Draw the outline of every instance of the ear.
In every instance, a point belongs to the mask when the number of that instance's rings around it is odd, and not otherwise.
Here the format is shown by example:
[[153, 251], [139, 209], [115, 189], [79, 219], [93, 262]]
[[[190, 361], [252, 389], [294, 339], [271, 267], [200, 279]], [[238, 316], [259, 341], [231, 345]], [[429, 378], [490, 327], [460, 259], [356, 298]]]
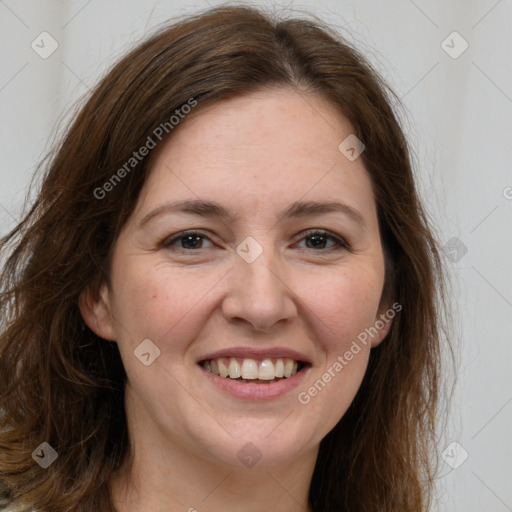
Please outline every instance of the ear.
[[379, 311], [376, 317], [375, 316], [374, 329], [378, 332], [372, 337], [371, 344], [371, 348], [375, 348], [382, 342], [389, 332], [391, 328], [393, 320], [396, 314], [396, 312], [401, 310], [402, 308], [399, 303], [395, 302], [392, 306], [388, 304], [386, 304], [379, 308]]
[[80, 311], [84, 321], [91, 330], [100, 337], [114, 342], [116, 337], [114, 331], [112, 317], [110, 310], [110, 303], [108, 287], [106, 283], [102, 283], [99, 290], [95, 293], [88, 287], [80, 294], [78, 303]]

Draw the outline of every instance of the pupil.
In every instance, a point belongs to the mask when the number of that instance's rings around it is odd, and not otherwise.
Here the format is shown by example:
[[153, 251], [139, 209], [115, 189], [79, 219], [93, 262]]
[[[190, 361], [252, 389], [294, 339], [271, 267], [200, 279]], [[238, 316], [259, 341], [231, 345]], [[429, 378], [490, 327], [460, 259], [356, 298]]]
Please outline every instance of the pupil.
[[[182, 243], [182, 247], [185, 248], [184, 246], [187, 245], [191, 245], [192, 247], [196, 247], [196, 243], [200, 241], [200, 236], [196, 235], [188, 235], [184, 237], [183, 236]], [[189, 243], [191, 239], [195, 239], [195, 242]]]
[[314, 235], [308, 238], [313, 242], [312, 246], [317, 247], [321, 245], [326, 243], [323, 235]]

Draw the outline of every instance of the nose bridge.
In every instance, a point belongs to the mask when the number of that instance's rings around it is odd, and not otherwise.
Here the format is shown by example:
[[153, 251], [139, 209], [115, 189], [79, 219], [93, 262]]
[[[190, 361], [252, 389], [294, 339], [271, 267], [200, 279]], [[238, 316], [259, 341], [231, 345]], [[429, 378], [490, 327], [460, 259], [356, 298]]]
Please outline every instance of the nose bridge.
[[242, 319], [251, 324], [256, 330], [267, 330], [282, 319], [291, 319], [296, 313], [290, 290], [283, 281], [282, 270], [278, 255], [271, 243], [271, 237], [267, 237], [265, 246], [251, 237], [247, 237], [236, 249], [236, 255], [228, 293], [223, 306], [224, 315], [229, 319]]

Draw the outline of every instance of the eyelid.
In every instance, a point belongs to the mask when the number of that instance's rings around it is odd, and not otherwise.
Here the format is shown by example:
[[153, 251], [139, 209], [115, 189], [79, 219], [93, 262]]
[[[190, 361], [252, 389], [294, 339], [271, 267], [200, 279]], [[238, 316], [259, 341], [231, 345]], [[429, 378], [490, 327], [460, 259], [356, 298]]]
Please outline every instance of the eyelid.
[[[350, 250], [351, 247], [344, 237], [325, 229], [317, 228], [310, 228], [298, 234], [295, 243], [297, 243], [305, 239], [316, 235], [323, 236], [334, 241], [337, 246], [329, 249], [318, 249], [320, 250], [310, 249], [314, 252], [328, 252], [337, 249], [341, 249]], [[213, 244], [212, 238], [200, 229], [192, 229], [179, 232], [164, 239], [159, 245], [164, 248], [170, 247], [177, 241], [182, 238], [189, 236], [199, 236], [210, 241]], [[185, 249], [177, 247], [176, 250], [186, 252], [197, 252], [201, 249], [208, 249], [212, 247], [196, 249]]]
[[[302, 232], [297, 236], [299, 236], [298, 241], [302, 241], [303, 239], [317, 235], [323, 236], [330, 239], [334, 240], [337, 246], [344, 249], [349, 250], [351, 246], [344, 237], [328, 230], [319, 228], [311, 228]], [[325, 253], [330, 250], [328, 249], [324, 249]], [[321, 252], [320, 250], [315, 252]]]
[[[192, 229], [188, 230], [182, 231], [165, 238], [159, 245], [164, 248], [169, 247], [175, 242], [184, 237], [189, 236], [200, 236], [211, 241], [211, 237], [202, 231], [198, 229]], [[188, 250], [181, 248], [176, 249], [188, 252], [193, 252], [192, 250]]]

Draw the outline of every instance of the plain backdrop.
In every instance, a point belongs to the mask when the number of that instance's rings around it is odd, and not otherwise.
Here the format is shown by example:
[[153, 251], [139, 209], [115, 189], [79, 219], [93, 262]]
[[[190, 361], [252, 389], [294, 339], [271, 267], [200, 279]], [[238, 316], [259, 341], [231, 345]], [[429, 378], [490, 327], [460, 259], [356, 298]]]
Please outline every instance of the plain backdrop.
[[[454, 330], [459, 340], [458, 383], [450, 407], [449, 424], [444, 431], [440, 451], [443, 455], [435, 511], [496, 512], [512, 511], [512, 385], [512, 275], [512, 225], [512, 4], [511, 0], [451, 1], [402, 0], [382, 1], [309, 0], [305, 2], [255, 2], [284, 12], [286, 16], [301, 15], [301, 10], [310, 11], [331, 24], [363, 52], [399, 95], [405, 108], [402, 119], [415, 154], [418, 181], [421, 193], [445, 251], [453, 282]], [[75, 1], [25, 0], [0, 0], [0, 236], [15, 224], [23, 208], [28, 184], [38, 162], [49, 148], [59, 122], [70, 118], [72, 105], [95, 84], [102, 73], [130, 47], [167, 19], [219, 4], [213, 0], [184, 1], [86, 0]], [[30, 45], [41, 40], [41, 32], [48, 32], [59, 46], [53, 54], [43, 59]]]

